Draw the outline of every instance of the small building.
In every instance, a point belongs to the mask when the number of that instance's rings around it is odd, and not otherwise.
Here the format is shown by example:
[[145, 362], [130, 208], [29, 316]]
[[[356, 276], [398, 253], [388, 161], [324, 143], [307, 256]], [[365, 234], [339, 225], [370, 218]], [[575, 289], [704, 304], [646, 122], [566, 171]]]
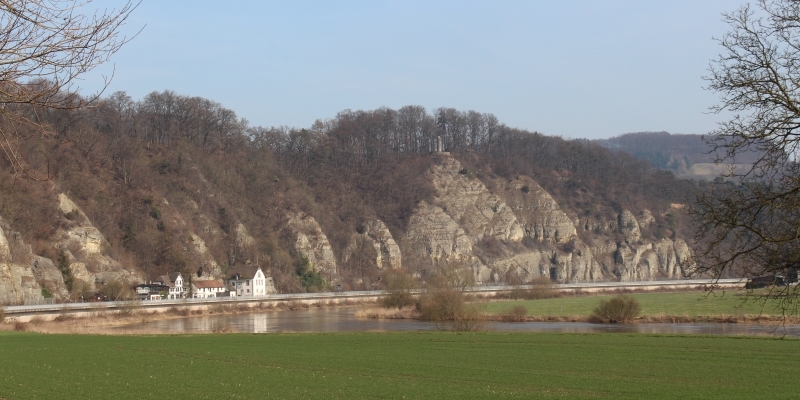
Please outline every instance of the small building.
[[228, 281], [228, 289], [237, 297], [258, 297], [277, 293], [272, 277], [267, 277], [263, 272], [260, 267], [236, 267], [231, 269]]
[[191, 285], [192, 287], [192, 298], [210, 298], [217, 297], [219, 293], [223, 293], [227, 290], [224, 284], [216, 280], [203, 280], [199, 281], [192, 281]]
[[159, 282], [151, 282], [149, 283], [145, 283], [134, 286], [134, 290], [137, 296], [141, 300], [161, 300], [161, 293], [169, 294], [169, 286], [164, 285]]
[[180, 273], [172, 273], [168, 275], [163, 275], [158, 278], [154, 282], [168, 287], [168, 292], [167, 299], [180, 299], [185, 298], [187, 291], [182, 277]]

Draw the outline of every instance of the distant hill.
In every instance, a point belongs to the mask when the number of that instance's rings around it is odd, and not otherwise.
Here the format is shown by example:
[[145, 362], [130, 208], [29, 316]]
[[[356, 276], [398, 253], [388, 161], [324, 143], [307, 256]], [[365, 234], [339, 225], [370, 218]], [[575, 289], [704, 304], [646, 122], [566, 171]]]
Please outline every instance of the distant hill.
[[[712, 180], [726, 171], [729, 165], [713, 163], [718, 153], [703, 140], [703, 135], [691, 134], [671, 134], [667, 132], [636, 132], [605, 139], [591, 141], [613, 151], [623, 151], [643, 160], [649, 161], [653, 166], [661, 169], [673, 171], [678, 177], [687, 178]], [[733, 166], [738, 170], [746, 168], [757, 159], [758, 153], [752, 152], [739, 156]]]

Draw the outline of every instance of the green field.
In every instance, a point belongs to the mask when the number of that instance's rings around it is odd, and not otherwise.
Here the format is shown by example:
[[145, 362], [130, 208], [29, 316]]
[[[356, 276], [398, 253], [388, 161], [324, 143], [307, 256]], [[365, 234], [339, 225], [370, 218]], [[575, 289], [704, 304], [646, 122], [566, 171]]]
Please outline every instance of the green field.
[[269, 334], [115, 336], [48, 335], [28, 333], [0, 332], [0, 399], [176, 399], [345, 398], [561, 398], [797, 398], [796, 371], [800, 340], [743, 337], [665, 336], [615, 334], [455, 333]]
[[[751, 300], [743, 303], [743, 297], [734, 295], [734, 291], [709, 295], [702, 292], [693, 292], [667, 293], [643, 293], [630, 295], [638, 300], [642, 310], [642, 315], [657, 316], [665, 315], [694, 317], [698, 316], [737, 315], [748, 314], [752, 315], [765, 314], [772, 314], [779, 315], [780, 311], [774, 309], [770, 303], [762, 309], [762, 304]], [[489, 314], [499, 314], [507, 312], [514, 306], [523, 305], [527, 308], [530, 316], [589, 316], [602, 299], [610, 299], [613, 295], [590, 295], [577, 297], [567, 297], [537, 300], [501, 301], [487, 303], [485, 312]]]

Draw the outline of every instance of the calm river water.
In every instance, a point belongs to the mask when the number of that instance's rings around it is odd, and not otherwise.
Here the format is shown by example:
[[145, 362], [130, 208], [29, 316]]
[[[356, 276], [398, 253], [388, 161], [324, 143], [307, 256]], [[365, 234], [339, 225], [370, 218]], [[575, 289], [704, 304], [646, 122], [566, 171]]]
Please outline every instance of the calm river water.
[[[413, 320], [380, 320], [356, 318], [354, 314], [358, 308], [352, 307], [299, 310], [293, 311], [273, 311], [244, 314], [199, 316], [157, 321], [112, 328], [112, 330], [124, 330], [129, 332], [198, 333], [215, 331], [228, 326], [237, 332], [253, 333], [308, 332], [359, 332], [382, 331], [414, 331], [437, 330], [436, 325], [428, 322]], [[520, 323], [489, 322], [486, 330], [505, 332], [556, 332], [589, 333], [607, 332], [614, 333], [693, 334], [800, 336], [800, 326], [794, 325], [783, 327], [771, 325], [703, 323], [681, 324], [659, 323], [619, 324], [610, 325], [602, 324], [579, 323], [529, 322]]]

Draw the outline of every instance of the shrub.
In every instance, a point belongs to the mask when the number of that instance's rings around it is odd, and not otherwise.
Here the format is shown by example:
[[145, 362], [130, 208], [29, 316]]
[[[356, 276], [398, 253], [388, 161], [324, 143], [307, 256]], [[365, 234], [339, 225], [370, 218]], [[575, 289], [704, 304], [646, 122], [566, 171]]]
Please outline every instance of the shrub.
[[607, 300], [601, 300], [599, 306], [593, 310], [592, 319], [605, 323], [621, 323], [630, 322], [640, 314], [641, 310], [639, 303], [635, 298], [625, 295], [619, 295]]
[[17, 331], [27, 331], [30, 329], [30, 325], [26, 322], [20, 322], [18, 321], [14, 323], [14, 330]]
[[528, 291], [528, 295], [527, 299], [543, 299], [559, 297], [560, 293], [555, 290], [553, 281], [549, 278], [543, 277], [534, 279], [531, 283], [532, 287]]
[[170, 307], [166, 312], [166, 313], [174, 315], [183, 316], [189, 316], [190, 314], [190, 309], [186, 307]]
[[62, 309], [59, 313], [59, 315], [54, 318], [53, 321], [56, 322], [63, 322], [77, 318], [73, 314], [69, 314], [64, 310]]
[[0, 323], [3, 323], [5, 320], [5, 312], [3, 307], [1, 305], [0, 308]]
[[315, 293], [324, 290], [327, 286], [325, 281], [321, 275], [315, 270], [307, 258], [301, 257], [300, 265], [296, 272], [302, 286], [305, 288], [306, 292]]
[[515, 321], [517, 322], [524, 321], [528, 314], [527, 308], [521, 305], [519, 305], [512, 308], [504, 317], [505, 320], [510, 321]]
[[455, 316], [453, 320], [452, 327], [453, 330], [459, 332], [470, 332], [483, 331], [485, 328], [485, 322], [481, 317], [481, 311], [473, 303], [465, 306]]
[[428, 291], [417, 304], [417, 308], [420, 313], [420, 318], [437, 323], [449, 323], [441, 326], [448, 326], [457, 331], [476, 331], [484, 329], [484, 322], [481, 317], [479, 308], [472, 304], [468, 304], [464, 291], [475, 282], [471, 270], [455, 264], [440, 267], [431, 281], [431, 286]]
[[384, 279], [387, 293], [382, 301], [384, 308], [395, 308], [402, 309], [403, 307], [410, 306], [415, 304], [415, 299], [411, 291], [414, 287], [414, 282], [413, 277], [404, 270], [388, 271]]

